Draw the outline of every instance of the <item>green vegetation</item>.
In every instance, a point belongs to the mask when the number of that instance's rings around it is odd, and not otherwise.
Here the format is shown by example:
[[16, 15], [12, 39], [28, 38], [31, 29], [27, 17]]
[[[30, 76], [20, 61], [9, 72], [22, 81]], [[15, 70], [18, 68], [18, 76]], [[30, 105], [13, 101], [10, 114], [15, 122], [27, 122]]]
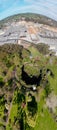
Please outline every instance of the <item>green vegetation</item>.
[[45, 16], [39, 14], [29, 13], [21, 13], [23, 14], [19, 14], [8, 17], [0, 21], [0, 29], [6, 27], [7, 25], [7, 23], [15, 21], [16, 22], [20, 20], [21, 18], [21, 21], [24, 17], [26, 21], [32, 21], [36, 23], [38, 22], [39, 23], [48, 25], [52, 26], [57, 27], [57, 22], [52, 19], [49, 18]]
[[[41, 45], [37, 47], [37, 45], [32, 45], [27, 49], [25, 49], [21, 46], [14, 44], [6, 44], [2, 46], [0, 46], [0, 129], [3, 130], [3, 129], [6, 130], [57, 130], [57, 123], [53, 116], [54, 113], [52, 107], [52, 113], [50, 113], [50, 110], [46, 103], [46, 101], [51, 93], [55, 94], [55, 97], [57, 94], [57, 57], [53, 55], [49, 55], [49, 53], [48, 52], [48, 56], [46, 56], [47, 48], [47, 46], [44, 47], [41, 43]], [[42, 49], [43, 46], [43, 51]], [[49, 49], [48, 51], [49, 52]]]
[[41, 54], [45, 55], [49, 53], [49, 46], [43, 43], [39, 43], [36, 47]]

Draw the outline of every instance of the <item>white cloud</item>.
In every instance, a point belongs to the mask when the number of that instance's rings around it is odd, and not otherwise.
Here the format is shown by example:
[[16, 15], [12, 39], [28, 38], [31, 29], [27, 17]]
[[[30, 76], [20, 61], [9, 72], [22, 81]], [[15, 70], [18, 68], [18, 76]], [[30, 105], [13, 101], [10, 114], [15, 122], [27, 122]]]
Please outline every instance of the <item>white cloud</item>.
[[[24, 4], [25, 3], [27, 3], [23, 5], [22, 3], [20, 7], [19, 1], [21, 2], [22, 0], [11, 0], [12, 1], [14, 1], [12, 5], [1, 13], [0, 11], [0, 19], [1, 19], [7, 16], [14, 14], [26, 12], [30, 12], [34, 13], [32, 12], [42, 14], [48, 16], [57, 20], [57, 0], [56, 1], [54, 0], [23, 0]], [[2, 2], [6, 3], [10, 0], [8, 0], [0, 0], [0, 4], [4, 3]], [[18, 6], [17, 4], [18, 1]]]

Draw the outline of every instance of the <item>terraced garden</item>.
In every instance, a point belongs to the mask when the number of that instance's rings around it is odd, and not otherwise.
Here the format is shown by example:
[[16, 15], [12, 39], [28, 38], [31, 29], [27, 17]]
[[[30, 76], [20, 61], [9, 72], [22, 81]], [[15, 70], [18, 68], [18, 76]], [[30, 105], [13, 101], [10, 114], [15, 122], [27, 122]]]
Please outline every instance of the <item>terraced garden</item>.
[[[52, 97], [49, 95], [55, 96], [57, 99], [57, 57], [53, 54], [48, 53], [48, 55], [40, 53], [40, 52], [36, 46], [32, 45], [27, 49], [26, 49], [21, 46], [14, 44], [6, 44], [2, 46], [0, 46], [0, 130], [57, 130], [57, 106], [55, 102], [55, 107], [49, 107], [52, 102], [52, 106], [54, 106], [53, 99], [49, 98]], [[47, 105], [47, 101], [51, 101], [49, 103], [49, 105]]]

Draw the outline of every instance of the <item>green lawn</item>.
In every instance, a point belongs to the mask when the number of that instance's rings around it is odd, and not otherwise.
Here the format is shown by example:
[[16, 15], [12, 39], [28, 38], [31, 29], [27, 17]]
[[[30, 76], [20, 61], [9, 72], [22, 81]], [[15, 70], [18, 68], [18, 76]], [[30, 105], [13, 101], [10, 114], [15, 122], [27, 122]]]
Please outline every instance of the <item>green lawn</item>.
[[54, 77], [53, 79], [50, 75], [48, 78], [50, 83], [50, 88], [53, 89], [54, 93], [57, 94], [57, 65], [53, 64], [55, 65], [50, 66], [50, 68], [52, 71], [54, 75]]
[[10, 114], [11, 123], [12, 122], [14, 121], [14, 117], [17, 116], [17, 104], [13, 104], [12, 107]]
[[[57, 130], [57, 124], [52, 117], [53, 116], [49, 113], [48, 109], [43, 106], [43, 101], [42, 99], [38, 105], [38, 117], [36, 122], [36, 126], [35, 126], [34, 130]], [[42, 110], [43, 108], [43, 112]]]
[[9, 120], [11, 120], [11, 123], [8, 123], [7, 128], [6, 126], [6, 130], [11, 130], [11, 128], [13, 125], [14, 121], [14, 117], [18, 116], [17, 115], [17, 104], [12, 104], [12, 108], [10, 113]]

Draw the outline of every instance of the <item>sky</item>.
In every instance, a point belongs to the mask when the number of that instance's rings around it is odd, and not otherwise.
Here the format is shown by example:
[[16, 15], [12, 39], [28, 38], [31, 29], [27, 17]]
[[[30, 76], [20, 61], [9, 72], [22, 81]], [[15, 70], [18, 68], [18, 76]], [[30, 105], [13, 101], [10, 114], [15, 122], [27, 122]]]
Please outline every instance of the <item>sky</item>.
[[52, 18], [57, 21], [57, 0], [0, 0], [0, 20], [6, 17], [13, 15], [13, 14], [24, 13], [28, 12], [41, 14], [49, 17]]

